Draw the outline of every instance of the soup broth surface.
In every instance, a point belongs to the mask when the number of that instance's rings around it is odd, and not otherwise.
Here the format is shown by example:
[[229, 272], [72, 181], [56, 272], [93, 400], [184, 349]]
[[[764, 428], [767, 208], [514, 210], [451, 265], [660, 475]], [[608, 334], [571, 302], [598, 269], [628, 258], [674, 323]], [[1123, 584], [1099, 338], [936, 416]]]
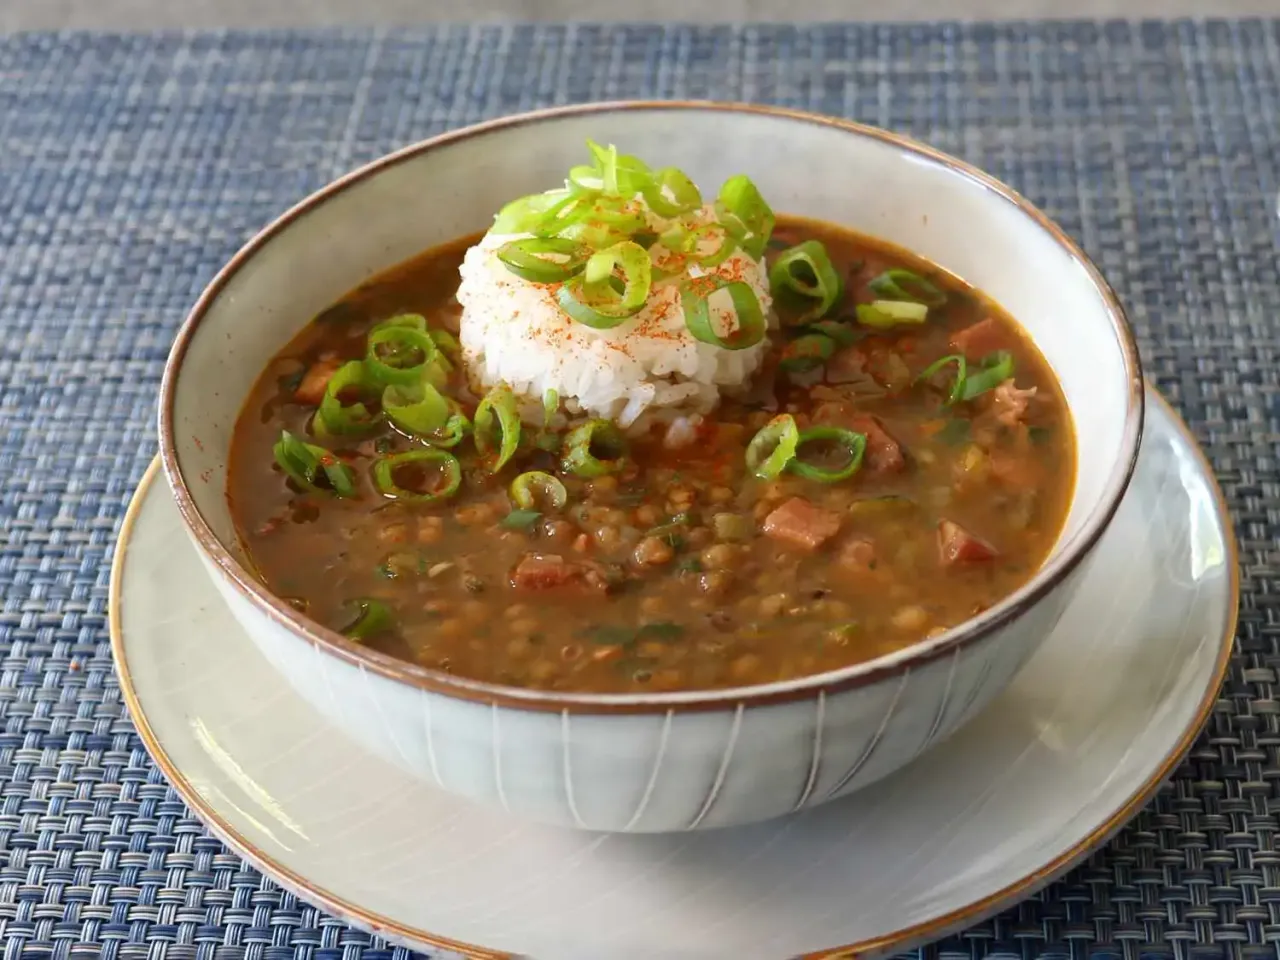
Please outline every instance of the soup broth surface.
[[[454, 448], [463, 473], [457, 493], [437, 503], [408, 503], [381, 495], [371, 478], [375, 459], [425, 446], [390, 427], [327, 446], [352, 469], [357, 496], [344, 498], [297, 489], [272, 458], [282, 429], [313, 443], [312, 420], [325, 381], [341, 361], [362, 358], [373, 325], [399, 314], [420, 314], [431, 328], [457, 331], [458, 266], [473, 237], [433, 249], [361, 286], [318, 317], [269, 363], [247, 401], [234, 435], [228, 494], [243, 545], [266, 586], [315, 620], [396, 657], [476, 680], [551, 690], [609, 692], [708, 689], [789, 679], [858, 663], [919, 641], [982, 611], [1025, 583], [1048, 556], [1063, 524], [1074, 478], [1075, 454], [1069, 412], [1049, 367], [1017, 325], [991, 301], [901, 250], [824, 223], [781, 217], [767, 255], [811, 238], [821, 240], [844, 283], [840, 302], [828, 315], [851, 339], [810, 371], [787, 335], [774, 330], [768, 359], [744, 396], [727, 399], [698, 425], [696, 444], [669, 450], [661, 430], [629, 441], [622, 470], [588, 479], [564, 469], [554, 444], [538, 446], [536, 426], [525, 423], [522, 449], [494, 476], [468, 440]], [[802, 429], [830, 424], [866, 437], [860, 468], [848, 479], [826, 483], [787, 471], [772, 480], [753, 476], [744, 452], [755, 434], [784, 412]], [[854, 322], [854, 308], [878, 298], [868, 282], [897, 267], [929, 278], [947, 297], [923, 322], [878, 329]], [[518, 473], [541, 470], [563, 482], [568, 501], [559, 509], [536, 497], [533, 510], [515, 507], [509, 487]], [[954, 399], [955, 361], [920, 379], [943, 357], [964, 356], [971, 381], [1008, 354], [1010, 376], [970, 399]], [[806, 444], [806, 460], [831, 473], [848, 461], [848, 449], [819, 440]], [[438, 481], [431, 463], [402, 468], [395, 479], [407, 488], [430, 490]], [[775, 306], [785, 332], [803, 320], [806, 304], [781, 299]], [[477, 400], [456, 369], [448, 391], [471, 417]]]

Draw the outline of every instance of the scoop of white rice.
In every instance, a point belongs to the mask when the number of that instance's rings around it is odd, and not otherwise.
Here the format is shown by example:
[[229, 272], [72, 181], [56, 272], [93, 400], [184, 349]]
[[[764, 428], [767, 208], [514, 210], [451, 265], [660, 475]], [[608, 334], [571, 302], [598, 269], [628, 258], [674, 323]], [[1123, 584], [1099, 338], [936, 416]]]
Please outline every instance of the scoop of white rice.
[[[525, 280], [510, 272], [496, 256], [497, 248], [526, 234], [488, 234], [465, 255], [457, 297], [462, 306], [459, 337], [470, 378], [484, 388], [502, 381], [531, 402], [525, 409], [538, 409], [546, 390], [555, 389], [570, 411], [613, 419], [626, 428], [708, 411], [718, 403], [721, 393], [744, 385], [762, 363], [768, 340], [742, 350], [728, 350], [695, 340], [686, 327], [677, 277], [655, 282], [644, 309], [615, 328], [598, 330], [572, 320], [557, 304], [558, 284], [541, 284]], [[750, 284], [772, 328], [775, 324], [765, 264], [739, 250], [719, 266], [703, 271]], [[713, 326], [721, 337], [736, 329], [736, 318], [727, 293], [718, 290], [709, 300]], [[702, 216], [711, 219], [715, 212], [708, 206]], [[654, 257], [661, 257], [661, 247], [654, 245]], [[663, 224], [650, 213], [655, 229]]]

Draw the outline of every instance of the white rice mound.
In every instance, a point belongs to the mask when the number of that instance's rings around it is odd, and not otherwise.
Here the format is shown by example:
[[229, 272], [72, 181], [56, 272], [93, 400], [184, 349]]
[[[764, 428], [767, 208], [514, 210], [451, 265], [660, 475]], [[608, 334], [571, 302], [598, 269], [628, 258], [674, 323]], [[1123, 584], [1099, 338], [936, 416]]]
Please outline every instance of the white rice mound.
[[[635, 432], [657, 423], [711, 411], [724, 393], [743, 388], [762, 363], [769, 339], [742, 350], [728, 350], [698, 341], [688, 332], [681, 304], [678, 277], [655, 282], [643, 310], [614, 328], [598, 330], [571, 319], [556, 303], [560, 284], [535, 283], [516, 276], [496, 257], [497, 248], [526, 234], [488, 234], [465, 254], [457, 296], [462, 308], [459, 337], [470, 380], [483, 389], [505, 381], [523, 399], [522, 414], [536, 421], [545, 391], [556, 390], [569, 412], [607, 418]], [[701, 271], [750, 284], [771, 327], [775, 327], [766, 266], [739, 249], [721, 265]], [[736, 328], [736, 317], [727, 294], [720, 290], [709, 299], [713, 327], [722, 338]], [[653, 225], [660, 230], [663, 223], [650, 212]], [[662, 256], [661, 246], [651, 248], [655, 259]], [[714, 210], [705, 207], [703, 217], [714, 218]]]

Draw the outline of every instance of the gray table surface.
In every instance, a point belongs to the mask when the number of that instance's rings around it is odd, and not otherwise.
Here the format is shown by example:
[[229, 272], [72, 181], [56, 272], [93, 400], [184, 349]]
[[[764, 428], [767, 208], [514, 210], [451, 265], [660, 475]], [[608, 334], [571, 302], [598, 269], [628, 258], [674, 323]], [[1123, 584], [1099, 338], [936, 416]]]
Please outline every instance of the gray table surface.
[[0, 0], [0, 31], [40, 29], [146, 30], [166, 28], [267, 27], [303, 27], [339, 24], [412, 23], [517, 19], [529, 21], [588, 20], [738, 22], [971, 19], [1142, 18], [1264, 16], [1280, 15], [1280, 0], [1073, 0], [1069, 5], [1057, 0], [900, 0], [887, 4], [880, 0], [601, 0]]

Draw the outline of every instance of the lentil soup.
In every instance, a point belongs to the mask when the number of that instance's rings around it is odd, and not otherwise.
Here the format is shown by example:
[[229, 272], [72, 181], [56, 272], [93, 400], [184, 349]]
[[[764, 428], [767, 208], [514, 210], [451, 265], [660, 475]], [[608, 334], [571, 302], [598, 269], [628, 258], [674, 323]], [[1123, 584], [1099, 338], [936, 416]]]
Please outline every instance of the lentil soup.
[[[264, 584], [313, 619], [404, 660], [479, 680], [544, 689], [605, 692], [704, 689], [789, 679], [851, 665], [918, 642], [984, 610], [1030, 579], [1049, 553], [1065, 520], [1076, 457], [1069, 412], [1048, 365], [1014, 322], [980, 294], [903, 251], [824, 223], [782, 217], [764, 254], [781, 283], [773, 302], [778, 319], [763, 364], [744, 391], [724, 397], [714, 411], [627, 436], [610, 424], [548, 403], [545, 422], [513, 421], [469, 379], [456, 349], [458, 272], [473, 236], [432, 250], [366, 283], [320, 315], [269, 363], [248, 399], [235, 430], [227, 495], [246, 551]], [[448, 425], [425, 438], [412, 429], [420, 393], [372, 395], [344, 372], [374, 356], [396, 371], [395, 350], [435, 354], [437, 385], [450, 410]], [[790, 291], [777, 261], [819, 241], [839, 286], [821, 319], [813, 319], [817, 267], [795, 256]], [[887, 300], [928, 304], [927, 320], [883, 314]], [[323, 430], [317, 408], [327, 402], [360, 429]], [[395, 327], [415, 334], [387, 337], [381, 353], [369, 344]], [[692, 432], [692, 442], [672, 443], [675, 430]]]

